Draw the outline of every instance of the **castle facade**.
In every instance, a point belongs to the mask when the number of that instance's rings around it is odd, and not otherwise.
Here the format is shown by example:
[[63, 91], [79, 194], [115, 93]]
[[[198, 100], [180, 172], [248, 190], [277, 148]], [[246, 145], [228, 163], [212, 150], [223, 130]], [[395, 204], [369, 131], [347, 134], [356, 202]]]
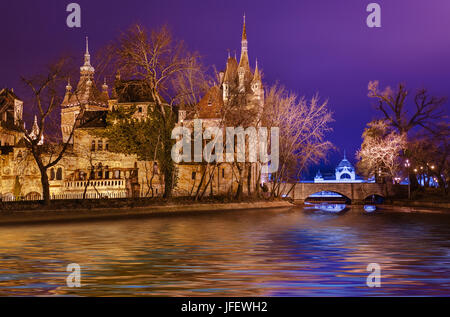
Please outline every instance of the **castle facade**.
[[[98, 137], [93, 131], [106, 127], [106, 115], [117, 107], [137, 107], [136, 118], [145, 118], [149, 108], [155, 106], [151, 96], [142, 95], [138, 81], [124, 81], [117, 75], [112, 89], [104, 82], [100, 90], [94, 83], [95, 70], [91, 63], [87, 38], [83, 64], [80, 68], [80, 77], [76, 87], [72, 87], [69, 79], [61, 107], [61, 121], [60, 125], [63, 142], [70, 145], [59, 163], [48, 170], [51, 199], [58, 199], [149, 197], [157, 197], [164, 193], [164, 181], [158, 170], [158, 162], [142, 161], [134, 156], [110, 152], [108, 139]], [[19, 199], [34, 200], [41, 198], [42, 189], [39, 171], [23, 140], [23, 135], [17, 124], [22, 121], [23, 111], [23, 102], [10, 89], [2, 89], [0, 93], [0, 192], [3, 201], [10, 201]], [[250, 66], [246, 27], [244, 18], [241, 46], [241, 55], [239, 61], [234, 57], [228, 56], [225, 70], [221, 72], [218, 85], [211, 87], [192, 112], [182, 107], [178, 112], [177, 126], [192, 127], [194, 119], [202, 119], [204, 127], [212, 126], [223, 123], [223, 109], [227, 107], [236, 91], [245, 97], [244, 105], [238, 111], [253, 109], [258, 113], [264, 103], [264, 91], [257, 62], [253, 71]], [[176, 166], [177, 185], [173, 195], [185, 196], [194, 195], [200, 184], [204, 195], [225, 195], [236, 190], [239, 182], [246, 193], [253, 192], [260, 182], [259, 165], [255, 163], [249, 164], [244, 171], [238, 171], [233, 164], [225, 163], [216, 166], [211, 170], [209, 164], [197, 163], [187, 164], [181, 163]], [[35, 135], [39, 135], [39, 129], [35, 120], [32, 130]]]

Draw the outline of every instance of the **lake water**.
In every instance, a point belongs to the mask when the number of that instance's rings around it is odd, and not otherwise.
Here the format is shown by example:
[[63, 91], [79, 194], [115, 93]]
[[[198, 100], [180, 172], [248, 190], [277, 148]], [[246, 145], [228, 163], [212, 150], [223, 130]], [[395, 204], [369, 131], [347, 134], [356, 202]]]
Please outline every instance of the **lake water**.
[[[342, 215], [333, 215], [297, 209], [277, 208], [273, 209], [221, 212], [129, 220], [0, 227], [0, 295], [64, 295], [87, 296], [103, 295], [184, 296], [305, 296], [428, 295], [450, 296], [450, 214], [386, 213], [364, 214], [362, 210], [353, 210]], [[81, 288], [66, 287], [66, 266], [72, 262], [81, 265]], [[381, 288], [369, 288], [366, 284], [368, 263], [378, 263], [381, 268]]]

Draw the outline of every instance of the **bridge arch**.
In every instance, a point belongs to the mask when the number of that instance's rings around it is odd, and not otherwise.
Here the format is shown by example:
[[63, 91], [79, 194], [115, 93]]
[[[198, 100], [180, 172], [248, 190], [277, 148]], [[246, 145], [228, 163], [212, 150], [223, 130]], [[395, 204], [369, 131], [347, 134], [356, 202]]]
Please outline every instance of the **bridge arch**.
[[305, 201], [309, 196], [322, 191], [334, 192], [346, 197], [353, 202], [363, 202], [364, 199], [372, 195], [377, 195], [381, 197], [385, 197], [385, 184], [369, 183], [344, 182], [338, 183], [308, 183], [299, 183], [295, 184], [295, 190], [291, 198], [298, 201]]
[[384, 202], [385, 198], [384, 195], [377, 194], [373, 193], [375, 194], [368, 195], [368, 196], [364, 198], [364, 202], [367, 203], [380, 203]]
[[340, 202], [350, 204], [351, 202], [351, 198], [347, 196], [346, 195], [336, 191], [321, 191], [311, 194], [307, 197], [305, 199], [306, 202], [316, 202], [327, 201]]

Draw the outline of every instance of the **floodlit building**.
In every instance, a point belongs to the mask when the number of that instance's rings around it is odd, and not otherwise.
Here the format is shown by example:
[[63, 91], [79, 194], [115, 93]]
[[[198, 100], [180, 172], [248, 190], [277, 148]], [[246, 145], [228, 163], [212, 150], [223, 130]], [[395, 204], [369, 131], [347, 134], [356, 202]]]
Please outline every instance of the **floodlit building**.
[[[61, 107], [61, 130], [63, 143], [69, 142], [69, 146], [61, 160], [53, 167], [48, 170], [51, 199], [71, 199], [108, 197], [113, 198], [155, 196], [160, 196], [163, 192], [163, 182], [159, 174], [156, 162], [141, 161], [134, 155], [126, 155], [109, 151], [109, 143], [107, 139], [96, 136], [94, 130], [106, 128], [106, 115], [116, 107], [137, 105], [137, 109], [146, 109], [154, 103], [146, 96], [138, 95], [133, 87], [140, 83], [122, 81], [119, 75], [115, 80], [111, 98], [109, 94], [109, 88], [105, 81], [99, 90], [94, 83], [95, 70], [91, 63], [87, 39], [83, 65], [80, 68], [80, 77], [75, 90], [69, 80]], [[2, 89], [0, 93], [0, 116], [1, 122], [0, 133], [1, 147], [0, 192], [3, 201], [22, 199], [40, 199], [42, 191], [39, 171], [25, 144], [21, 130], [17, 124], [22, 121], [23, 103], [10, 89]], [[36, 117], [29, 137], [40, 135]], [[154, 173], [151, 188], [148, 181]], [[43, 137], [39, 143], [44, 144]], [[143, 114], [138, 111], [137, 117]]]
[[[55, 166], [48, 169], [51, 199], [58, 199], [145, 197], [153, 197], [162, 195], [164, 191], [164, 181], [156, 161], [140, 161], [136, 155], [128, 155], [111, 152], [109, 148], [109, 140], [98, 136], [95, 131], [105, 128], [108, 113], [120, 107], [133, 107], [137, 109], [134, 117], [139, 120], [146, 117], [149, 110], [155, 103], [151, 96], [145, 94], [146, 90], [139, 86], [145, 84], [138, 80], [122, 80], [118, 73], [111, 90], [105, 79], [100, 88], [96, 86], [95, 73], [86, 37], [86, 46], [78, 83], [73, 87], [69, 78], [61, 106], [61, 121], [60, 125], [63, 143], [69, 144], [64, 156]], [[2, 89], [0, 93], [0, 147], [1, 151], [0, 184], [1, 200], [6, 201], [21, 199], [40, 199], [42, 191], [39, 169], [26, 145], [23, 134], [18, 125], [22, 121], [23, 111], [23, 102], [9, 89]], [[264, 93], [260, 69], [256, 61], [254, 70], [251, 69], [248, 51], [247, 31], [244, 17], [241, 45], [241, 55], [239, 61], [234, 57], [228, 56], [225, 71], [220, 73], [220, 84], [210, 88], [197, 105], [194, 112], [182, 107], [178, 111], [178, 126], [192, 127], [194, 118], [202, 119], [205, 127], [215, 125], [221, 120], [222, 109], [230, 102], [231, 97], [236, 91], [245, 97], [245, 105], [237, 110], [241, 112], [255, 110], [256, 115], [264, 104]], [[236, 190], [238, 173], [232, 164], [225, 163], [219, 165], [205, 183], [204, 194], [220, 195]], [[200, 163], [176, 165], [177, 186], [174, 190], [174, 195], [192, 195], [204, 177], [206, 164]], [[246, 167], [244, 175], [243, 192], [251, 191], [258, 186], [260, 165], [252, 163]], [[31, 137], [40, 135], [36, 117], [31, 130]], [[42, 138], [39, 143], [44, 145], [46, 140]]]
[[[224, 124], [227, 120], [226, 116], [234, 111], [243, 117], [247, 115], [253, 117], [246, 122], [251, 126], [257, 127], [258, 118], [264, 105], [264, 92], [261, 73], [256, 59], [254, 71], [251, 67], [249, 55], [246, 22], [244, 17], [241, 44], [241, 52], [239, 60], [234, 56], [228, 55], [225, 70], [219, 73], [219, 83], [209, 89], [197, 106], [189, 109], [183, 107], [178, 110], [178, 127], [189, 127], [192, 131], [195, 119], [201, 119], [204, 129], [208, 127], [219, 127], [224, 128]], [[205, 174], [212, 177], [207, 177], [208, 187], [205, 194], [221, 195], [236, 191], [238, 184], [237, 179], [239, 172], [236, 166], [230, 163], [224, 162], [214, 167], [214, 171], [209, 172], [207, 164], [191, 163], [182, 163], [178, 165], [178, 183], [176, 191], [182, 194], [191, 194], [196, 186], [201, 182]], [[246, 163], [242, 184], [244, 193], [252, 192], [263, 182], [265, 175], [260, 175], [261, 167], [260, 163]], [[238, 98], [241, 102], [237, 105], [234, 104]]]
[[344, 157], [335, 169], [334, 177], [324, 177], [319, 169], [314, 179], [314, 183], [361, 183], [366, 181], [357, 175], [354, 167], [346, 157], [344, 152]]

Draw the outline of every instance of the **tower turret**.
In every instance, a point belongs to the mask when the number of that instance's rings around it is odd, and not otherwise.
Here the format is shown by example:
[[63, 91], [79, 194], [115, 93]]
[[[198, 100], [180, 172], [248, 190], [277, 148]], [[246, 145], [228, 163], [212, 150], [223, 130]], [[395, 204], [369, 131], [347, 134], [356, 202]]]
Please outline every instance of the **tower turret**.
[[69, 104], [71, 95], [72, 93], [72, 87], [70, 81], [70, 76], [68, 79], [68, 83], [67, 83], [65, 95], [62, 105], [66, 105]]
[[261, 76], [259, 70], [258, 66], [258, 62], [256, 59], [256, 63], [254, 75], [251, 83], [251, 87], [253, 92], [257, 99], [261, 100], [263, 96], [263, 92]]

